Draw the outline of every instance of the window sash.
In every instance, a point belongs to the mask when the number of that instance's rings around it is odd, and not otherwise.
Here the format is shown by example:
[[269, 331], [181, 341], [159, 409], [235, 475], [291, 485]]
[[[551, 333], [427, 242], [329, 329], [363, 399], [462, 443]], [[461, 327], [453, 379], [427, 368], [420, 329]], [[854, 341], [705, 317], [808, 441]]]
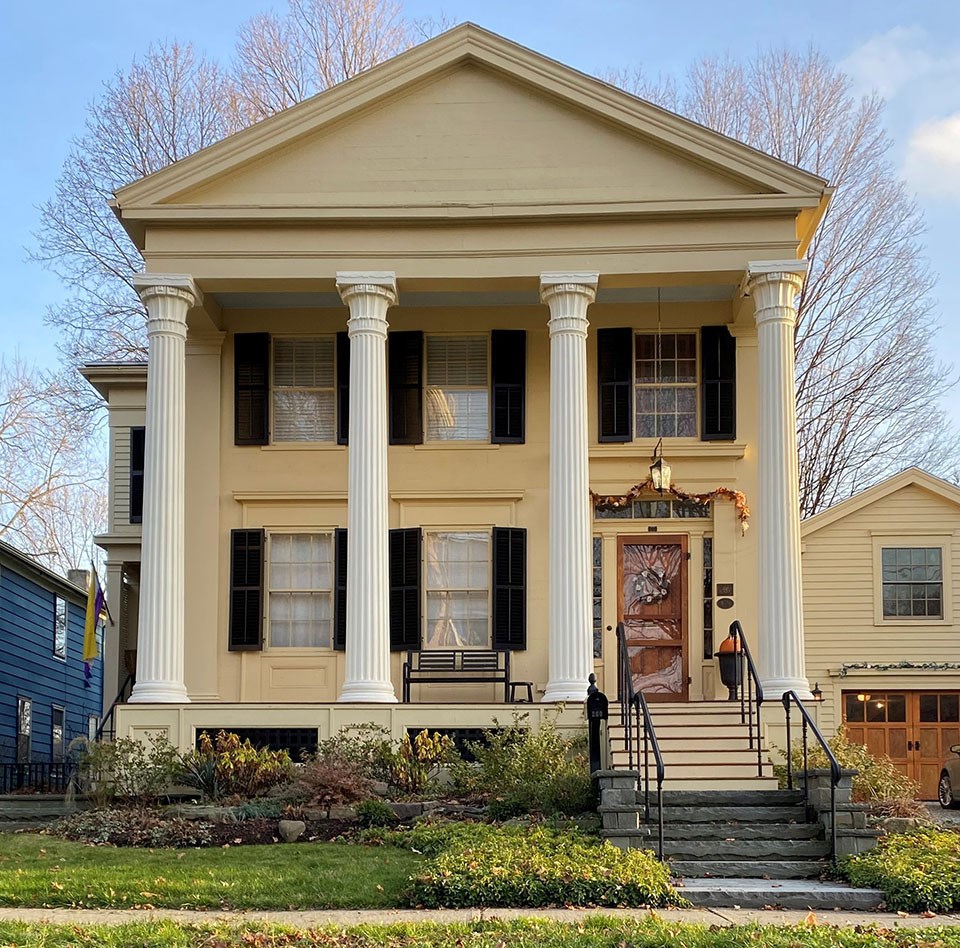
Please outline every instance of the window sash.
[[883, 618], [929, 618], [942, 619], [944, 615], [942, 549], [938, 547], [884, 547], [881, 551], [882, 612]]
[[425, 564], [426, 632], [424, 648], [489, 648], [491, 640], [490, 588], [491, 539], [488, 531], [445, 531], [425, 534]]
[[55, 763], [64, 761], [64, 747], [65, 725], [66, 716], [65, 709], [56, 706], [52, 708], [51, 721], [51, 760]]
[[333, 533], [278, 533], [270, 534], [268, 541], [268, 598], [269, 642], [270, 648], [331, 648], [333, 644], [333, 596], [334, 592]]
[[335, 366], [336, 336], [331, 335], [312, 337], [273, 337], [272, 366], [272, 441], [277, 442], [320, 442], [335, 443], [337, 435], [336, 410], [336, 371]]
[[636, 333], [634, 337], [635, 438], [684, 437], [697, 437], [699, 429], [699, 366], [697, 333]]
[[489, 339], [487, 335], [427, 335], [425, 339], [426, 364], [425, 375], [425, 439], [429, 441], [487, 441], [490, 436], [490, 378]]
[[65, 659], [67, 650], [68, 619], [67, 604], [66, 600], [56, 596], [55, 603], [53, 655], [59, 658]]

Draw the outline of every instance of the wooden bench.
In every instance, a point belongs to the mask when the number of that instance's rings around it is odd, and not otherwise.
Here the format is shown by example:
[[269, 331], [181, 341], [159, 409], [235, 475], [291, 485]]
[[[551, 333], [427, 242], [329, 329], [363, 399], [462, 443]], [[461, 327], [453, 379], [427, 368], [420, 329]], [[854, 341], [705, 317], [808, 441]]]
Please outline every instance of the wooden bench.
[[409, 650], [403, 666], [403, 703], [410, 703], [410, 687], [412, 683], [475, 683], [502, 682], [504, 686], [504, 701], [511, 704], [517, 687], [526, 688], [529, 699], [532, 700], [532, 684], [527, 682], [510, 682], [510, 653], [506, 650], [490, 650], [468, 649], [464, 650]]

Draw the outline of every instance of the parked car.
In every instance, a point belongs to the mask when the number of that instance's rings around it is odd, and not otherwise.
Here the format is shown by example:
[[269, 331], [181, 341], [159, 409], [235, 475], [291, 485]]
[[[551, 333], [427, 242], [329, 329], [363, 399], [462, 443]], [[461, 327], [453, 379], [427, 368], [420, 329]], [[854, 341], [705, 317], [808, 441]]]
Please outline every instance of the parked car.
[[944, 762], [938, 785], [938, 797], [940, 804], [943, 808], [960, 808], [960, 767], [960, 743], [950, 747], [951, 753], [955, 755]]

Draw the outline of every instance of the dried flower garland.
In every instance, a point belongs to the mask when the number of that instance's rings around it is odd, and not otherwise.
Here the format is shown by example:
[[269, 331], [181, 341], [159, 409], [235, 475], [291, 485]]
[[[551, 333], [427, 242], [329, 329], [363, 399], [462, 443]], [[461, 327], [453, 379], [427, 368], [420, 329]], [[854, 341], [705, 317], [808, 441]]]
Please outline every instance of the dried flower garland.
[[[718, 499], [729, 500], [734, 504], [742, 535], [746, 533], [750, 516], [750, 511], [744, 492], [726, 487], [719, 487], [708, 493], [690, 493], [672, 485], [664, 493], [681, 500], [702, 505]], [[633, 486], [625, 495], [601, 495], [591, 490], [590, 497], [595, 509], [613, 511], [622, 509], [640, 498], [642, 494], [651, 492], [659, 494], [653, 483], [649, 476], [646, 480]]]
[[908, 669], [914, 669], [932, 671], [960, 670], [960, 663], [950, 662], [918, 662], [903, 661], [895, 663], [881, 663], [859, 662], [842, 664], [838, 673], [838, 677], [846, 677], [850, 670], [864, 670], [881, 672]]

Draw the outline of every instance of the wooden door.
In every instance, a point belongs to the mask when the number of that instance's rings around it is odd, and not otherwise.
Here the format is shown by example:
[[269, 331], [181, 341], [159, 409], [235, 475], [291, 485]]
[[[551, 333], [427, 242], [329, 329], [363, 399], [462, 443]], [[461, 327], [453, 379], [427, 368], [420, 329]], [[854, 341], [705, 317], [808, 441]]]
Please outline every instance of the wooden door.
[[642, 536], [623, 536], [618, 538], [618, 618], [624, 625], [634, 689], [643, 691], [648, 701], [686, 701], [688, 696], [686, 596], [687, 572], [687, 538], [683, 536], [665, 536], [650, 534]]
[[936, 800], [939, 777], [943, 762], [950, 755], [949, 746], [960, 742], [960, 692], [870, 692], [860, 691], [843, 693], [845, 729], [849, 739], [864, 744], [874, 755], [887, 755], [902, 772], [920, 785], [920, 800]]

